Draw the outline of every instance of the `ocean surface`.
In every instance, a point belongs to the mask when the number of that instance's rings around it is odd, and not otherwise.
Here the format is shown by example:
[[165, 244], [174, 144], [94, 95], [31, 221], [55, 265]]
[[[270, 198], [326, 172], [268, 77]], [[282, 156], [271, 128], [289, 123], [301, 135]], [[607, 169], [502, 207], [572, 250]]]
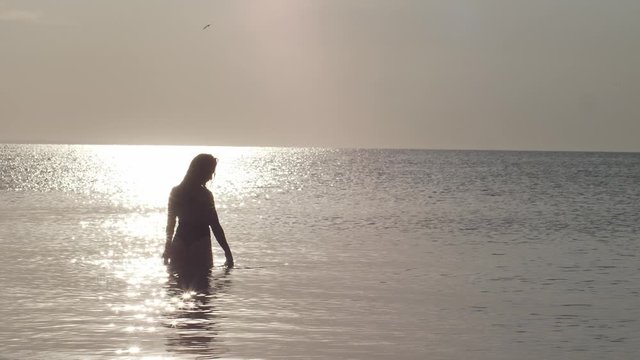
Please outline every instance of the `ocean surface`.
[[[100, 359], [104, 358], [199, 359], [636, 359], [640, 351], [640, 153], [603, 153], [391, 150], [137, 146], [0, 145], [0, 320], [0, 359]], [[209, 185], [236, 261], [235, 269], [223, 269], [224, 255], [214, 241], [214, 269], [205, 288], [194, 291], [178, 286], [161, 261], [168, 193], [182, 178], [192, 157], [204, 151], [220, 158], [216, 176]]]

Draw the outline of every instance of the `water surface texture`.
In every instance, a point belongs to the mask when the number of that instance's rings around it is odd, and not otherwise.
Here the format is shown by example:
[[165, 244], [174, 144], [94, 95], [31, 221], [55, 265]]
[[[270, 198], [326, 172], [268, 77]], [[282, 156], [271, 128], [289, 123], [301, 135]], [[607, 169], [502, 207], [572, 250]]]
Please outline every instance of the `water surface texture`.
[[[131, 358], [199, 359], [218, 358], [367, 359], [634, 359], [640, 348], [640, 154], [386, 150], [356, 150], [272, 148], [0, 145], [0, 283], [3, 290], [0, 296], [0, 358], [20, 359]], [[170, 188], [181, 180], [191, 158], [201, 152], [212, 153], [221, 160], [214, 181], [209, 184], [236, 260], [236, 269], [224, 270], [224, 253], [215, 244], [214, 261], [217, 265], [205, 287], [193, 291], [179, 286], [161, 263], [167, 198]]]

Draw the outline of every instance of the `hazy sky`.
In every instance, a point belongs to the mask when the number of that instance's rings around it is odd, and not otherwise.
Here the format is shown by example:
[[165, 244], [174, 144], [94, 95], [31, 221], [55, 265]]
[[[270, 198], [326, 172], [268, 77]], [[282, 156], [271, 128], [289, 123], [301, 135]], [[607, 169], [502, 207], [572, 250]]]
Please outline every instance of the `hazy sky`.
[[0, 142], [123, 143], [433, 148], [640, 151], [640, 0], [359, 0], [208, 0], [204, 1], [152, 0], [0, 0]]

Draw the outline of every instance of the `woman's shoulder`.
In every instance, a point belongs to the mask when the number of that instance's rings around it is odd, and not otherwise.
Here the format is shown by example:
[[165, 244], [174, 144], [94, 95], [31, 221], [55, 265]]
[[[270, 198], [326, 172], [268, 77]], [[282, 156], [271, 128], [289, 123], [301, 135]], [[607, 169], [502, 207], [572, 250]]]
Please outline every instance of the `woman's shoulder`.
[[204, 187], [186, 187], [181, 185], [177, 185], [172, 188], [170, 192], [170, 198], [177, 198], [188, 197], [194, 199], [200, 198], [201, 199], [213, 200], [213, 196], [212, 192], [208, 189]]
[[172, 187], [170, 193], [170, 197], [174, 197], [174, 196], [178, 195], [183, 192], [183, 190], [181, 186], [179, 185]]
[[190, 198], [198, 197], [197, 192], [194, 192], [191, 188], [184, 186], [182, 184], [175, 186], [171, 189], [169, 197], [172, 199], [176, 200], [183, 199], [192, 199]]
[[202, 192], [203, 196], [212, 201], [213, 201], [213, 194], [208, 188], [204, 187], [202, 187], [203, 191]]

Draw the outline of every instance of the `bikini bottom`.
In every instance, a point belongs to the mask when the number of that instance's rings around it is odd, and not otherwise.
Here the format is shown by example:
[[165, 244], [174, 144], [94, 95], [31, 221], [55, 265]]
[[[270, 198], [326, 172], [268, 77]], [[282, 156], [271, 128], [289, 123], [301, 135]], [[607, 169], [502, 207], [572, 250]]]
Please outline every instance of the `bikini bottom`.
[[186, 241], [176, 236], [171, 243], [170, 256], [170, 264], [175, 268], [181, 270], [193, 269], [194, 270], [210, 269], [213, 265], [211, 238], [203, 238], [195, 240], [189, 239]]

